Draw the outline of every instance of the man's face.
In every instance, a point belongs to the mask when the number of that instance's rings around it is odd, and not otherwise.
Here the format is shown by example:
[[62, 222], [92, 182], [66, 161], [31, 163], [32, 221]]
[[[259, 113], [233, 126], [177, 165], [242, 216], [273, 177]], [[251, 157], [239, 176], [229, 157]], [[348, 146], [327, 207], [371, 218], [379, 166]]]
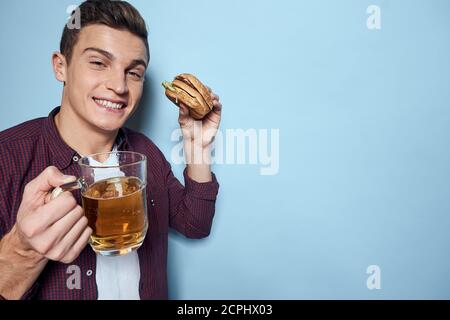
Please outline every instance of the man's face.
[[123, 126], [125, 122], [136, 109], [141, 97], [146, 66], [148, 60], [144, 43], [140, 38], [125, 30], [118, 30], [102, 25], [91, 25], [83, 28], [80, 32], [78, 40], [74, 48], [70, 64], [67, 68], [65, 92], [66, 100], [74, 115], [91, 125], [93, 129], [110, 132], [114, 131]]

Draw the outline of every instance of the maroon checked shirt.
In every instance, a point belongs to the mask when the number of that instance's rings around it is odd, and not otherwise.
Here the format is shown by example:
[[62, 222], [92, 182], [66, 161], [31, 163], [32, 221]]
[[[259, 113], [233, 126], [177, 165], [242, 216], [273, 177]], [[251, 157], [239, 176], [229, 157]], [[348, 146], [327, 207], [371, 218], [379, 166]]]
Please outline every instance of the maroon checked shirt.
[[[138, 250], [141, 276], [139, 290], [141, 299], [167, 299], [167, 262], [168, 232], [169, 226], [189, 238], [201, 238], [209, 235], [215, 210], [215, 202], [219, 186], [213, 173], [213, 181], [205, 183], [198, 183], [189, 178], [185, 169], [184, 173], [185, 187], [174, 177], [170, 165], [156, 145], [144, 135], [126, 128], [118, 130], [118, 150], [136, 151], [147, 156], [147, 201], [149, 228], [144, 243]], [[80, 156], [61, 139], [54, 122], [54, 117], [59, 111], [59, 107], [53, 110], [47, 118], [39, 118], [15, 126], [0, 133], [0, 239], [11, 230], [16, 221], [16, 217], [25, 185], [37, 176], [47, 167], [51, 165], [55, 166], [65, 174], [79, 176], [80, 172], [77, 162]], [[49, 261], [42, 273], [28, 293], [24, 295], [23, 299], [97, 299], [96, 275], [96, 259], [95, 254], [88, 244], [76, 260], [69, 264]], [[70, 265], [78, 265], [81, 270], [81, 289], [69, 289], [66, 284], [74, 269], [68, 269]], [[74, 192], [77, 202], [81, 203], [79, 190]]]

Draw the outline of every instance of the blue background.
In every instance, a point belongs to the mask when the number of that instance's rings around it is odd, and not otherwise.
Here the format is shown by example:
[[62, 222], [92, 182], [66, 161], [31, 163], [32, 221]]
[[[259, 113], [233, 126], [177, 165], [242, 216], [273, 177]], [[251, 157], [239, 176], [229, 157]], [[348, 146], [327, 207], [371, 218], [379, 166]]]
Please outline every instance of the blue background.
[[[150, 136], [169, 158], [175, 142], [170, 140], [171, 132], [177, 128], [177, 109], [165, 98], [160, 82], [182, 72], [193, 72], [219, 94], [224, 107], [221, 129], [280, 129], [280, 167], [277, 175], [260, 176], [260, 164], [218, 164], [213, 167], [221, 186], [212, 234], [205, 240], [188, 240], [176, 234], [170, 236], [169, 272], [170, 298], [177, 299], [333, 299], [450, 298], [450, 248], [450, 158], [450, 1], [369, 1], [359, 0], [337, 1], [239, 0], [132, 1], [146, 20], [150, 31], [151, 65], [147, 75], [146, 92], [139, 111], [130, 124]], [[50, 63], [51, 53], [58, 49], [61, 32], [68, 16], [66, 9], [75, 0], [23, 1], [0, 1], [0, 90], [1, 104], [0, 131], [31, 118], [45, 116], [61, 99], [61, 84], [54, 79]], [[381, 30], [368, 30], [366, 8], [372, 4], [381, 7]], [[381, 290], [368, 290], [366, 269], [370, 264], [381, 267]], [[173, 165], [174, 172], [180, 179], [183, 165]]]

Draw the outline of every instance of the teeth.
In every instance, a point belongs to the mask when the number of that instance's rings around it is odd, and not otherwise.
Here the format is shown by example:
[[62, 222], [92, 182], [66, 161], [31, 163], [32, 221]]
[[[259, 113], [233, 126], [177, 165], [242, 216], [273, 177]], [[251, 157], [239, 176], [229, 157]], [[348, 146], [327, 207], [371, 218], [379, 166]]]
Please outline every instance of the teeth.
[[120, 109], [123, 107], [123, 104], [119, 103], [114, 103], [110, 101], [97, 99], [94, 99], [96, 102], [103, 106], [107, 108]]

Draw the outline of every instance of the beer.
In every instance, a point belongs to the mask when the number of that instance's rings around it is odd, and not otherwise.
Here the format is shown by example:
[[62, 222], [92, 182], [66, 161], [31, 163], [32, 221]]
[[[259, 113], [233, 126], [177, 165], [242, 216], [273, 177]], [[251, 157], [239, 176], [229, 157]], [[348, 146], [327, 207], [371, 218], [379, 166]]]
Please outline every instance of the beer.
[[148, 226], [146, 212], [146, 201], [145, 184], [138, 177], [116, 177], [98, 181], [88, 187], [82, 194], [83, 207], [89, 224], [93, 231], [90, 242], [94, 251], [99, 252], [104, 255], [119, 255], [127, 253], [139, 247], [142, 243], [145, 237]]

